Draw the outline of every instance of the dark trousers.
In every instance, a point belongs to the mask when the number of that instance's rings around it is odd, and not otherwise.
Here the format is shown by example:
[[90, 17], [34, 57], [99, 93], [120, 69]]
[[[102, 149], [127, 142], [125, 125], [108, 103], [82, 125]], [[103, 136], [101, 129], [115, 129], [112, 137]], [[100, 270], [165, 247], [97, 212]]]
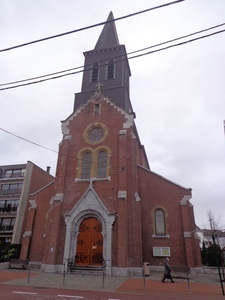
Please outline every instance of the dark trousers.
[[172, 283], [173, 281], [171, 274], [170, 273], [168, 274], [164, 274], [164, 276], [162, 280], [164, 283], [165, 279], [170, 279]]

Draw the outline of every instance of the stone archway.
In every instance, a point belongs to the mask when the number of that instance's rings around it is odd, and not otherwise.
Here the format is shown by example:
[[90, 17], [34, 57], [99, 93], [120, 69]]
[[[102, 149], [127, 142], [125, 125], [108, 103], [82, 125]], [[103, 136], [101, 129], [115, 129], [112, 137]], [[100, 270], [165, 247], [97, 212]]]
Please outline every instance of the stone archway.
[[104, 260], [107, 261], [106, 273], [111, 276], [111, 264], [112, 242], [112, 226], [115, 220], [115, 214], [111, 214], [98, 196], [94, 190], [92, 186], [90, 186], [78, 202], [70, 212], [70, 213], [64, 215], [66, 226], [66, 234], [64, 252], [64, 262], [67, 266], [68, 261], [72, 259], [73, 263], [75, 262], [77, 247], [77, 242], [79, 238], [80, 226], [84, 220], [88, 218], [92, 218], [97, 219], [100, 223], [102, 227], [102, 233], [101, 231], [102, 239], [102, 255]]

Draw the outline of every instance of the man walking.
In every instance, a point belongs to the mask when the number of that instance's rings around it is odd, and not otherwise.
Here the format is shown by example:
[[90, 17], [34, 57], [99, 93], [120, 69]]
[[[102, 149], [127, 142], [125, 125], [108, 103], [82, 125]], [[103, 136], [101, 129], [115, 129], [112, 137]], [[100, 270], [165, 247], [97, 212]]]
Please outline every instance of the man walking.
[[166, 257], [166, 259], [164, 263], [164, 267], [165, 269], [164, 274], [164, 278], [163, 276], [162, 282], [165, 283], [165, 280], [166, 278], [171, 280], [171, 283], [175, 283], [174, 282], [172, 278], [171, 273], [173, 271], [170, 266], [169, 261], [169, 257]]

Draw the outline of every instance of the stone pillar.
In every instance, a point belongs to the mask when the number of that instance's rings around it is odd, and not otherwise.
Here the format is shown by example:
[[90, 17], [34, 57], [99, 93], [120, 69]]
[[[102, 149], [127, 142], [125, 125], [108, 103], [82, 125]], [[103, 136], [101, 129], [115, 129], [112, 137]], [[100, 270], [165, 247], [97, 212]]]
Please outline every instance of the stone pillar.
[[69, 156], [68, 156], [70, 140], [70, 136], [66, 136], [63, 140], [61, 146], [60, 144], [59, 152], [57, 168], [55, 186], [55, 194], [51, 201], [51, 207], [50, 211], [48, 215], [46, 235], [45, 239], [46, 239], [45, 245], [43, 262], [45, 271], [50, 272], [58, 272], [58, 265], [63, 266], [63, 258], [60, 262], [59, 255], [59, 244], [62, 227], [63, 217], [62, 203], [64, 199], [64, 193], [66, 181], [67, 163], [68, 165]]
[[118, 175], [118, 229], [119, 227], [118, 234], [118, 267], [123, 268], [127, 267], [127, 261], [128, 251], [127, 253], [128, 245], [128, 238], [127, 215], [127, 167], [126, 163], [127, 157], [127, 130], [121, 130], [119, 134], [119, 163], [120, 171]]
[[196, 229], [193, 212], [193, 207], [189, 200], [191, 196], [185, 195], [187, 196], [184, 196], [180, 203], [181, 203], [181, 208], [183, 225], [184, 235], [185, 246], [187, 262], [187, 266], [191, 268], [195, 267], [199, 267], [199, 261], [200, 249], [196, 242]]
[[30, 202], [32, 205], [30, 209], [28, 211], [26, 224], [25, 228], [25, 232], [23, 234], [22, 242], [22, 246], [20, 255], [20, 259], [29, 259], [29, 248], [32, 236], [33, 225], [34, 223], [36, 211], [36, 203], [34, 200], [30, 200]]

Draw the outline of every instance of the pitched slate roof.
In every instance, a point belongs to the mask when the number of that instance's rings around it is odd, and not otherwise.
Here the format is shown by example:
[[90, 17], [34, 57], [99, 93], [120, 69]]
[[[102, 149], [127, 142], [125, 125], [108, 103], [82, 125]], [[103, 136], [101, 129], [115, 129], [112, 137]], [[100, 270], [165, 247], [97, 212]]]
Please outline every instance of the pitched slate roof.
[[[119, 42], [116, 29], [115, 22], [111, 20], [114, 20], [114, 17], [112, 12], [110, 12], [108, 18], [106, 22], [108, 22], [110, 23], [107, 23], [105, 24], [103, 29], [95, 46], [94, 50], [96, 50], [113, 47], [119, 45]], [[112, 21], [110, 22], [108, 21]]]

